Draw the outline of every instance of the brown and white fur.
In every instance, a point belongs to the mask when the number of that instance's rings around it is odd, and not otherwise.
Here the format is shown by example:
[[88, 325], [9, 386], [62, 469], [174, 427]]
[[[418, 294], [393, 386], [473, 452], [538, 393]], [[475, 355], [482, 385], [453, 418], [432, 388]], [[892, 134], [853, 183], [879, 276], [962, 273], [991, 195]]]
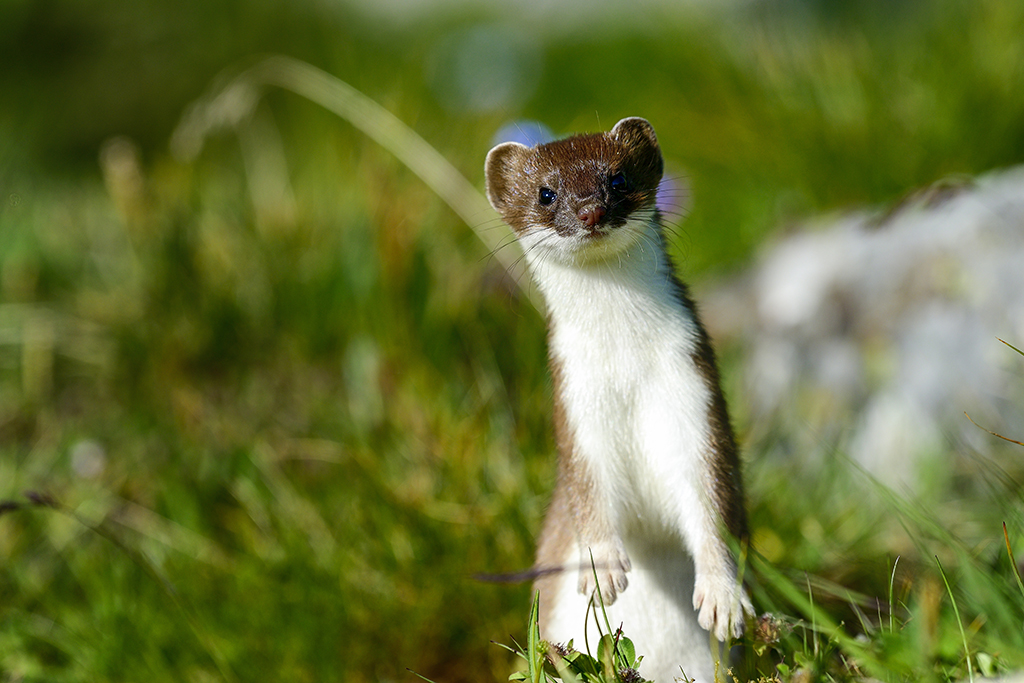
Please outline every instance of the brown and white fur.
[[545, 640], [583, 644], [585, 627], [592, 647], [596, 642], [595, 618], [585, 618], [595, 588], [593, 564], [612, 627], [622, 625], [644, 659], [639, 673], [660, 683], [683, 677], [709, 682], [716, 676], [707, 629], [721, 642], [741, 634], [751, 603], [739, 581], [726, 536], [745, 537], [746, 523], [737, 450], [721, 390], [714, 353], [685, 286], [675, 278], [664, 243], [662, 218], [654, 203], [664, 164], [653, 128], [642, 118], [626, 118], [607, 133], [576, 136], [532, 148], [508, 142], [489, 151], [485, 168], [488, 200], [514, 230], [535, 281], [549, 308], [549, 356], [554, 388], [554, 417], [558, 454], [558, 481], [539, 541], [536, 565], [541, 604], [540, 629]]

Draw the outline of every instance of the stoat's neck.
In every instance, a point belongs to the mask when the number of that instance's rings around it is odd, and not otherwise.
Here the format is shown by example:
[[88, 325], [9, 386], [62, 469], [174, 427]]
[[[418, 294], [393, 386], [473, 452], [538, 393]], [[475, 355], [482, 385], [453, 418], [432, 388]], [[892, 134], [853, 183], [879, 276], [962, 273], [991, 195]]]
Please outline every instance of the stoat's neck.
[[677, 283], [674, 279], [659, 224], [656, 219], [639, 224], [627, 224], [619, 229], [635, 231], [633, 244], [608, 258], [575, 264], [551, 257], [539, 249], [534, 253], [527, 251], [529, 263], [538, 287], [543, 293], [548, 306], [552, 324], [556, 326], [574, 322], [588, 326], [627, 324], [646, 318], [678, 315], [681, 309]]

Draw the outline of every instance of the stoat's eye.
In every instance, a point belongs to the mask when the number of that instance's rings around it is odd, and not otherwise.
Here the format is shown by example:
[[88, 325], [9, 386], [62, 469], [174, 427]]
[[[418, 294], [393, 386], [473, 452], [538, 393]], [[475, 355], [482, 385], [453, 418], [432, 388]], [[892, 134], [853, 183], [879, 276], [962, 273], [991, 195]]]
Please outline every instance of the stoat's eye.
[[554, 202], [556, 195], [554, 191], [546, 187], [541, 187], [539, 191], [539, 204], [546, 206]]
[[612, 191], [619, 192], [625, 192], [628, 188], [628, 184], [625, 177], [622, 173], [617, 173], [609, 178], [609, 184]]

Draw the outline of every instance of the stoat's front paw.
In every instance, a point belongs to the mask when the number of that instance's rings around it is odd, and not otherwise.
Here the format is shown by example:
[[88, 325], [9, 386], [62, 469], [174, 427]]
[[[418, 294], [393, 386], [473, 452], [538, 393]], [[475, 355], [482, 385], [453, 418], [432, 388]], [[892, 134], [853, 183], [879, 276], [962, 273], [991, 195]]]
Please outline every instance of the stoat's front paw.
[[699, 610], [698, 622], [701, 627], [711, 632], [720, 641], [727, 641], [730, 637], [735, 638], [741, 636], [744, 629], [745, 615], [754, 613], [750, 600], [742, 586], [738, 584], [735, 577], [730, 575], [697, 575], [693, 599], [694, 610]]
[[595, 590], [595, 571], [604, 604], [609, 605], [615, 601], [618, 594], [624, 591], [628, 585], [627, 573], [631, 568], [631, 563], [620, 538], [613, 541], [598, 543], [582, 550], [578, 589], [581, 594], [590, 596]]

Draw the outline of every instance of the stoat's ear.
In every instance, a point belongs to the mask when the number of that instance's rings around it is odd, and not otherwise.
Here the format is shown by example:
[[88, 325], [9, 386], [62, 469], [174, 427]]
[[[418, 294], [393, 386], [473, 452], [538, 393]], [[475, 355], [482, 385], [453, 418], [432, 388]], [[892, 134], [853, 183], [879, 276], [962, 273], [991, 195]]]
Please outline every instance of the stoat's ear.
[[620, 120], [611, 131], [611, 136], [620, 142], [632, 148], [653, 147], [656, 151], [659, 147], [656, 135], [652, 126], [645, 119], [637, 117], [631, 117]]
[[631, 159], [634, 171], [639, 177], [634, 178], [634, 182], [649, 184], [650, 189], [655, 189], [663, 175], [664, 163], [658, 142], [653, 128], [645, 119], [637, 117], [621, 119], [613, 128], [609, 135], [626, 148]]
[[519, 143], [513, 142], [506, 142], [495, 147], [488, 153], [485, 163], [485, 182], [487, 198], [494, 209], [503, 214], [509, 203], [516, 179], [520, 177], [524, 163], [529, 153], [529, 148]]

